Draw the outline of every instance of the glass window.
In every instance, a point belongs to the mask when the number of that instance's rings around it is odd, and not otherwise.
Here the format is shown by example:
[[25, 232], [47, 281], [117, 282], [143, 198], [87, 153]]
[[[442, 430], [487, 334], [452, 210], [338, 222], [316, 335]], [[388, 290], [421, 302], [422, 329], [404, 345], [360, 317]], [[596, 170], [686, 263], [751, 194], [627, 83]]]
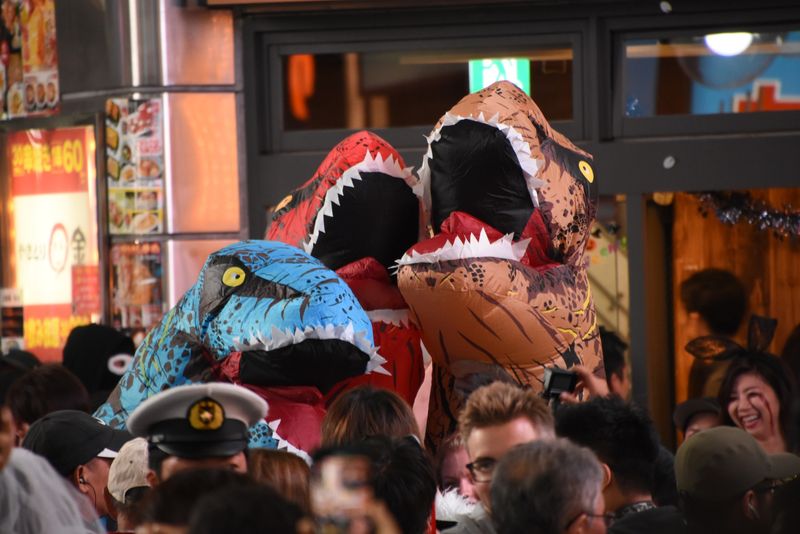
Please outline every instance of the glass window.
[[689, 114], [695, 115], [773, 111], [800, 110], [800, 31], [776, 32], [739, 32], [709, 33], [650, 39], [632, 39], [624, 41], [624, 72], [623, 115], [628, 118]]
[[283, 125], [285, 130], [380, 128], [430, 125], [467, 93], [477, 90], [501, 79], [511, 80], [529, 93], [540, 106], [550, 120], [569, 119], [573, 117], [572, 101], [573, 51], [570, 44], [546, 48], [519, 48], [503, 50], [462, 50], [363, 52], [312, 54], [295, 54], [282, 56], [283, 87]]

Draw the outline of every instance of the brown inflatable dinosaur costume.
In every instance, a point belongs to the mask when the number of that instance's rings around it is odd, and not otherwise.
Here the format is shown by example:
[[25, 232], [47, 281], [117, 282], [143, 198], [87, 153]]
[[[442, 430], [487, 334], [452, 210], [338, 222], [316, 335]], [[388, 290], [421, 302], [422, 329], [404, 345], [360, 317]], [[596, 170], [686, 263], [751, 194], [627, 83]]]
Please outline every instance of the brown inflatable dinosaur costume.
[[428, 140], [428, 150], [420, 170], [420, 183], [415, 189], [429, 211], [433, 237], [412, 247], [399, 262], [398, 284], [435, 364], [427, 442], [433, 449], [443, 437], [455, 430], [455, 415], [466, 395], [481, 384], [498, 379], [513, 381], [541, 391], [545, 366], [567, 367], [580, 363], [603, 375], [601, 345], [586, 270], [584, 251], [595, 212], [596, 186], [591, 156], [552, 129], [539, 108], [524, 92], [508, 82], [499, 82], [481, 91], [468, 95], [440, 119]]

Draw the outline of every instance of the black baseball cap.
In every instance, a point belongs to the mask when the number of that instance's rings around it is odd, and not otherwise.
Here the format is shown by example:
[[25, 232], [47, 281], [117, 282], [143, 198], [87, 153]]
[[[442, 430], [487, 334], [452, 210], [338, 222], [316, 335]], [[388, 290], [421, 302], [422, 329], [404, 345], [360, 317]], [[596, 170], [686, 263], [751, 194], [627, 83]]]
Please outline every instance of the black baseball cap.
[[12, 349], [6, 354], [0, 355], [0, 363], [6, 364], [22, 371], [28, 371], [40, 365], [41, 363], [35, 355], [27, 351], [16, 349]]
[[23, 441], [22, 447], [46, 458], [55, 469], [63, 476], [69, 476], [75, 468], [95, 458], [114, 458], [124, 443], [133, 438], [127, 431], [114, 429], [88, 414], [77, 410], [60, 410], [46, 415], [33, 423]]
[[688, 424], [692, 417], [701, 413], [712, 413], [719, 416], [721, 412], [720, 405], [716, 399], [709, 397], [704, 397], [700, 398], [693, 398], [685, 401], [677, 405], [673, 413], [673, 421], [676, 428], [684, 432]]

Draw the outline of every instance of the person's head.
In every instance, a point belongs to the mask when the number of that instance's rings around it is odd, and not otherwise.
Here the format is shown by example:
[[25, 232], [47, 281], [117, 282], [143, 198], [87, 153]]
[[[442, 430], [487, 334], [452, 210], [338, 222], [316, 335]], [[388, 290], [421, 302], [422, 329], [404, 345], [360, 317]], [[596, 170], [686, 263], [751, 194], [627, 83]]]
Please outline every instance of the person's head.
[[655, 465], [659, 452], [659, 439], [654, 426], [646, 412], [615, 397], [597, 398], [579, 404], [562, 406], [557, 413], [556, 430], [558, 436], [566, 438], [593, 451], [604, 465], [604, 493], [607, 509], [612, 512], [624, 506], [651, 496], [654, 483]]
[[174, 533], [185, 532], [189, 525], [190, 518], [201, 498], [212, 493], [231, 491], [238, 488], [253, 488], [258, 486], [248, 475], [223, 469], [194, 469], [177, 473], [151, 490], [142, 502], [142, 532]]
[[470, 500], [475, 500], [473, 483], [470, 479], [466, 466], [469, 461], [469, 457], [466, 451], [462, 437], [459, 433], [454, 433], [443, 441], [436, 452], [435, 464], [438, 488], [443, 492], [455, 489], [461, 495]]
[[301, 510], [274, 488], [263, 486], [244, 486], [218, 490], [203, 496], [198, 500], [189, 518], [189, 534], [215, 534], [226, 532], [241, 534], [295, 534], [297, 524], [303, 517]]
[[767, 455], [751, 435], [736, 427], [720, 426], [699, 433], [686, 440], [678, 449], [675, 460], [676, 480], [684, 515], [692, 531], [744, 533], [765, 531], [769, 524], [771, 495], [776, 482], [800, 475], [800, 458], [787, 454]]
[[426, 531], [436, 492], [436, 483], [434, 469], [426, 453], [414, 437], [396, 438], [377, 436], [353, 444], [324, 449], [315, 453], [311, 471], [312, 510], [317, 518], [330, 518], [340, 515], [352, 521], [351, 513], [362, 513], [366, 502], [374, 499], [384, 504], [404, 534], [422, 534]]
[[331, 447], [360, 441], [368, 437], [380, 435], [394, 437], [401, 437], [412, 435], [421, 438], [418, 426], [411, 408], [401, 397], [392, 391], [364, 386], [359, 386], [343, 393], [332, 402], [322, 422], [321, 437], [321, 447]]
[[104, 497], [111, 461], [117, 454], [123, 444], [131, 439], [130, 433], [124, 431], [113, 429], [86, 413], [74, 410], [62, 410], [48, 414], [34, 422], [22, 443], [22, 447], [46, 458], [58, 473], [67, 479], [93, 503], [98, 515], [107, 515], [108, 511]]
[[592, 452], [565, 439], [557, 439], [523, 444], [512, 449], [499, 461], [491, 488], [492, 519], [498, 534], [513, 534], [524, 532], [535, 534], [587, 533], [602, 534], [606, 533], [606, 522], [602, 492], [603, 473], [600, 464]]
[[67, 481], [59, 476], [47, 460], [27, 450], [18, 447], [13, 448], [7, 463], [0, 472], [0, 532], [19, 534], [62, 533], [105, 533], [96, 512], [88, 501]]
[[112, 327], [96, 324], [90, 324], [76, 327], [69, 333], [63, 351], [63, 364], [79, 378], [89, 392], [93, 409], [105, 401], [109, 394], [113, 390], [132, 359], [135, 349], [132, 339]]
[[626, 362], [625, 355], [628, 345], [616, 334], [601, 327], [600, 334], [602, 346], [603, 358], [606, 379], [610, 392], [626, 400], [630, 398], [631, 384], [629, 368]]
[[62, 365], [56, 364], [48, 364], [36, 367], [17, 379], [7, 392], [6, 402], [13, 414], [17, 430], [18, 442], [21, 442], [32, 423], [47, 414], [59, 410], [76, 410], [88, 412], [90, 407], [89, 396], [85, 388], [74, 374]]
[[149, 441], [148, 458], [151, 471], [148, 479], [153, 486], [178, 472], [189, 469], [218, 467], [243, 472], [247, 471], [246, 451], [248, 443], [248, 429], [266, 416], [267, 410], [266, 402], [259, 396], [243, 387], [225, 383], [210, 383], [204, 384], [179, 386], [163, 391], [144, 401], [128, 418], [127, 425], [133, 436], [145, 437]]
[[459, 417], [459, 431], [463, 439], [470, 461], [468, 468], [474, 487], [476, 496], [486, 508], [490, 507], [489, 487], [495, 465], [504, 454], [516, 445], [542, 439], [551, 439], [555, 436], [552, 413], [545, 401], [530, 390], [520, 388], [514, 385], [502, 382], [496, 382], [476, 389], [469, 397]]
[[748, 352], [732, 358], [720, 388], [718, 400], [722, 408], [723, 424], [734, 424], [746, 431], [762, 444], [784, 442], [784, 447], [790, 422], [790, 407], [796, 393], [796, 386], [784, 364], [779, 358], [765, 353]]
[[689, 399], [677, 405], [673, 413], [673, 422], [676, 429], [683, 433], [685, 440], [697, 433], [719, 425], [720, 421], [721, 408], [717, 399], [709, 397]]
[[150, 489], [147, 479], [148, 468], [147, 441], [142, 438], [136, 438], [124, 444], [110, 466], [106, 491], [107, 507], [111, 516], [117, 520], [118, 530], [133, 530], [140, 522], [140, 502]]
[[680, 297], [684, 308], [688, 316], [689, 338], [712, 334], [731, 337], [735, 335], [738, 330], [747, 311], [747, 295], [744, 285], [736, 276], [725, 270], [710, 268], [694, 273], [680, 284]]
[[310, 472], [308, 464], [300, 457], [287, 451], [263, 449], [250, 449], [248, 456], [248, 472], [255, 480], [274, 489], [288, 501], [297, 505], [302, 512], [309, 513], [310, 509], [309, 494], [309, 478]]

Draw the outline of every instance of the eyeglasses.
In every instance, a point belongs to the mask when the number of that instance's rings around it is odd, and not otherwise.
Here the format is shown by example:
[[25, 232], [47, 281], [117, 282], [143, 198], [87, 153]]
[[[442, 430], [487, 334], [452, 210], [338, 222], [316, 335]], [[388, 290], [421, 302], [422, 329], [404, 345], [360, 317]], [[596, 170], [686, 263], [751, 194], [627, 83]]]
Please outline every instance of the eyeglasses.
[[466, 467], [470, 473], [474, 482], [484, 483], [487, 482], [491, 482], [494, 469], [497, 463], [497, 460], [492, 458], [483, 458], [467, 464]]
[[581, 517], [581, 516], [585, 516], [589, 518], [594, 518], [601, 519], [607, 528], [611, 527], [614, 522], [616, 518], [613, 514], [596, 514], [588, 512], [582, 512], [578, 514], [566, 525], [565, 530], [569, 529], [571, 525]]

